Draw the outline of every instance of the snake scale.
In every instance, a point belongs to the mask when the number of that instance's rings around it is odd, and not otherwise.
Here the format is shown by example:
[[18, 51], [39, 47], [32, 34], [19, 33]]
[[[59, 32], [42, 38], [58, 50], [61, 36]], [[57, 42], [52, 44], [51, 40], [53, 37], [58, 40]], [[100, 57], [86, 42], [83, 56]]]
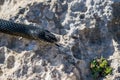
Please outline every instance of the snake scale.
[[39, 40], [40, 40], [52, 43], [57, 42], [57, 39], [55, 35], [47, 30], [34, 26], [28, 25], [17, 23], [16, 23], [9, 21], [1, 19], [0, 20], [0, 32], [7, 34], [18, 36], [19, 36], [30, 39]]

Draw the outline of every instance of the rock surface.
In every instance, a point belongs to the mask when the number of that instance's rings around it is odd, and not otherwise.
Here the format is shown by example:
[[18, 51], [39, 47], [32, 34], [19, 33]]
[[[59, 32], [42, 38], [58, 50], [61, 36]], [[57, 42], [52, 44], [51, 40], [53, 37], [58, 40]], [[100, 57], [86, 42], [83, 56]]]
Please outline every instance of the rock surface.
[[120, 0], [0, 0], [0, 18], [11, 21], [19, 23], [23, 23], [29, 25], [34, 25], [48, 30], [54, 33], [60, 37], [59, 46], [52, 44], [42, 43], [37, 41], [25, 39], [20, 37], [12, 36], [6, 34], [0, 33], [0, 80], [93, 80], [92, 76], [89, 69], [89, 63], [93, 58], [102, 56], [109, 60], [113, 69], [113, 74], [109, 75], [101, 80], [120, 80], [120, 43], [120, 6]]

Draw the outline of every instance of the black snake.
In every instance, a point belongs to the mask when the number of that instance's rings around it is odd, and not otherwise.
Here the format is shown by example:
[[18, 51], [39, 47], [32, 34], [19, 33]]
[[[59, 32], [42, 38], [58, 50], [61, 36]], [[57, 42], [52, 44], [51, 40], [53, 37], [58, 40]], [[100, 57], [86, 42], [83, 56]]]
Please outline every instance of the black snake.
[[37, 40], [41, 40], [46, 41], [52, 43], [57, 42], [57, 40], [56, 36], [47, 30], [34, 26], [21, 24], [12, 22], [6, 20], [0, 19], [0, 32], [12, 35], [20, 36], [26, 38]]

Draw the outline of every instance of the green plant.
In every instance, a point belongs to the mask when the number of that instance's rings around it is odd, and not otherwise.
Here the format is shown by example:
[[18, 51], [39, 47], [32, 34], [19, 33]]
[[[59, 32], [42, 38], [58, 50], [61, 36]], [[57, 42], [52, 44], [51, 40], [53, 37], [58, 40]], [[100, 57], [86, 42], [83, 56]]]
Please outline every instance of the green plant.
[[90, 64], [90, 68], [94, 78], [106, 77], [105, 76], [112, 73], [112, 69], [109, 65], [107, 60], [105, 58], [101, 57], [102, 58], [97, 58], [92, 60]]

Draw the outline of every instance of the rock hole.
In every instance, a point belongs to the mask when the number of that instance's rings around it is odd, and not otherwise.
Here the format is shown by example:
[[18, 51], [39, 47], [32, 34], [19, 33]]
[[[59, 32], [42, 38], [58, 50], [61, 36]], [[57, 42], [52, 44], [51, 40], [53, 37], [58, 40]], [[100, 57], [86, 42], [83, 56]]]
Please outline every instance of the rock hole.
[[116, 41], [120, 42], [120, 32], [117, 32], [115, 36]]
[[14, 56], [9, 56], [7, 59], [7, 68], [10, 69], [14, 67], [15, 60]]
[[28, 70], [28, 66], [26, 65], [25, 65], [24, 64], [22, 72], [22, 76], [25, 76], [23, 75], [27, 74]]
[[5, 54], [4, 49], [3, 47], [0, 51], [0, 64], [3, 64], [5, 59]]
[[118, 73], [120, 73], [120, 65], [118, 68]]
[[24, 14], [25, 10], [25, 8], [21, 8], [18, 13], [19, 14]]
[[1, 68], [0, 69], [0, 76], [2, 76], [3, 72]]
[[85, 18], [85, 14], [81, 14], [80, 17], [80, 19], [84, 19]]
[[81, 52], [78, 46], [80, 45], [76, 44], [71, 48], [74, 58], [75, 57], [77, 59], [81, 59]]
[[0, 5], [3, 5], [4, 4], [4, 0], [0, 0]]

